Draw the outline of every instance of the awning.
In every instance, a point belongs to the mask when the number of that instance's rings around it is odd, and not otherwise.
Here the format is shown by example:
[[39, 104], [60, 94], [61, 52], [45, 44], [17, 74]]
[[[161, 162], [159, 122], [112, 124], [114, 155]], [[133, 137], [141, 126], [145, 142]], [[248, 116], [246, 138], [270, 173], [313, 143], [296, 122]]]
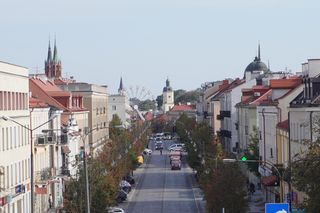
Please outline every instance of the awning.
[[270, 176], [262, 177], [261, 182], [263, 185], [268, 186], [278, 186], [279, 184], [279, 183], [278, 179], [276, 175], [272, 175]]
[[68, 146], [62, 146], [62, 152], [65, 154], [69, 154], [71, 151]]

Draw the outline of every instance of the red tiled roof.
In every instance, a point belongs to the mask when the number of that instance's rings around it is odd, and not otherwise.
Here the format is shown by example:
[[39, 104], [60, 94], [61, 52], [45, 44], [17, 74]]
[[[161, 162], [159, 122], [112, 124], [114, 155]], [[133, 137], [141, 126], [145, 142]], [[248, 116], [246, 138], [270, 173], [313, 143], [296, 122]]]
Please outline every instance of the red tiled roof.
[[268, 100], [270, 95], [271, 95], [272, 91], [272, 89], [269, 89], [268, 91], [258, 98], [252, 102], [250, 103], [253, 105], [257, 106], [261, 104], [261, 103], [266, 101]]
[[280, 121], [277, 125], [278, 128], [288, 131], [289, 129], [289, 124], [288, 120], [284, 120], [286, 121], [281, 122]]
[[49, 105], [44, 102], [36, 98], [32, 97], [30, 97], [29, 100], [29, 108], [47, 108], [48, 106]]
[[277, 89], [291, 89], [296, 87], [300, 84], [302, 83], [302, 79], [297, 77], [297, 78], [278, 79], [271, 79], [270, 82], [270, 88]]
[[190, 105], [180, 104], [182, 105], [174, 105], [174, 107], [169, 111], [187, 111], [194, 110], [194, 108]]
[[66, 111], [86, 111], [86, 109], [81, 107], [76, 107], [72, 106], [72, 102], [69, 107], [69, 105], [68, 105], [70, 97], [82, 97], [78, 95], [73, 96], [71, 92], [64, 91], [61, 89], [51, 81], [44, 80], [39, 78], [31, 77], [33, 78], [29, 78], [29, 89], [32, 93], [33, 96], [38, 98], [44, 101], [48, 104], [56, 107], [59, 109]]

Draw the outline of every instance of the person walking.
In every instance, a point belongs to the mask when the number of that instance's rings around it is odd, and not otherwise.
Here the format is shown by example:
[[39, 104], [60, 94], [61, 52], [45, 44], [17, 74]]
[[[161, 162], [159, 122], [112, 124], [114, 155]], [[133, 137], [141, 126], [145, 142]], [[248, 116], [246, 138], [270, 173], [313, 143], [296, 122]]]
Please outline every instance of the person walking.
[[252, 194], [253, 195], [255, 191], [255, 185], [251, 182], [249, 187], [251, 195]]

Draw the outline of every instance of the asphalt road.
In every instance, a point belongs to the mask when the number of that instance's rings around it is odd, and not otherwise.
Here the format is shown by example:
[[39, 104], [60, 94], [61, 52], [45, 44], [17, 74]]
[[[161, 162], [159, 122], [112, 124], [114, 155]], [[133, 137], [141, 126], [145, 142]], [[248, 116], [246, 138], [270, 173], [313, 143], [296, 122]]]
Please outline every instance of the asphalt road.
[[[185, 159], [183, 159], [183, 165], [181, 170], [171, 170], [168, 154], [165, 148], [161, 156], [159, 150], [154, 150], [151, 156], [146, 157], [146, 163], [139, 170], [140, 174], [137, 174], [139, 177], [136, 185], [133, 190], [129, 195], [128, 201], [121, 205], [126, 213], [172, 213], [176, 212], [191, 213], [199, 213], [200, 211], [197, 204], [192, 187], [191, 179], [192, 171], [185, 163]], [[165, 141], [165, 147], [168, 147], [173, 141]], [[153, 149], [155, 145], [151, 144], [148, 146]]]

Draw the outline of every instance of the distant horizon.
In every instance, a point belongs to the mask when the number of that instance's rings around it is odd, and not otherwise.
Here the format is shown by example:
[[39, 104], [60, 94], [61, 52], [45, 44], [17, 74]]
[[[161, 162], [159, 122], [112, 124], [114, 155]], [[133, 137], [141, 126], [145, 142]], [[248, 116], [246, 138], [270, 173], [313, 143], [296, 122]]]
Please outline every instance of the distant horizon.
[[222, 80], [228, 78], [242, 78], [246, 66], [253, 61], [260, 43], [262, 61], [266, 64], [270, 63], [271, 71], [281, 71], [290, 70], [294, 73], [301, 71], [301, 64], [312, 58], [320, 58], [320, 30], [316, 24], [319, 17], [320, 2], [313, 0], [302, 1], [298, 0], [244, 0], [240, 1], [230, 0], [220, 1], [198, 0], [137, 0], [133, 2], [129, 0], [118, 0], [66, 1], [58, 0], [53, 3], [39, 0], [22, 1], [13, 0], [2, 2], [3, 11], [0, 15], [0, 21], [3, 33], [0, 42], [0, 60], [28, 68], [30, 73], [44, 72], [44, 61], [47, 55], [48, 42], [56, 40], [58, 55], [62, 62], [63, 76], [73, 76], [79, 82], [84, 82], [107, 86], [110, 94], [116, 93], [119, 85], [120, 77], [123, 77], [125, 88], [144, 88], [155, 97], [161, 93], [168, 76], [174, 90], [181, 89], [189, 91], [201, 87], [202, 83]]

